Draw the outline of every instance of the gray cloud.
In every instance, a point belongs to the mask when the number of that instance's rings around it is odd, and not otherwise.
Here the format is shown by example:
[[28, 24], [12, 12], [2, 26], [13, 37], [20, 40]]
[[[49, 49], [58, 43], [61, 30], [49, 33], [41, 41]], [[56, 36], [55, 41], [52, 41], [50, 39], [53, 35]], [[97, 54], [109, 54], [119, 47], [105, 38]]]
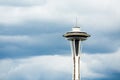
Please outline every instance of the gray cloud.
[[[66, 24], [49, 22], [35, 21], [37, 22], [32, 21], [34, 22], [26, 22], [22, 24], [18, 25], [1, 25], [0, 27], [1, 29], [0, 34], [0, 45], [1, 43], [0, 53], [1, 57], [0, 58], [17, 58], [39, 55], [57, 54], [56, 53], [63, 55], [69, 55], [64, 53], [70, 53], [70, 51], [69, 42], [62, 37], [63, 34], [71, 29], [70, 24]], [[107, 31], [97, 32], [97, 30], [89, 30], [90, 28], [89, 26], [89, 29], [83, 29], [91, 35], [91, 36], [88, 40], [83, 43], [83, 52], [94, 53], [103, 53], [115, 52], [119, 47], [120, 46], [119, 41], [119, 30]], [[84, 28], [87, 26], [83, 27]]]
[[98, 30], [89, 33], [91, 33], [91, 38], [87, 39], [89, 40], [85, 42], [86, 43], [82, 45], [85, 45], [83, 47], [87, 49], [88, 49], [88, 53], [89, 51], [95, 53], [99, 52], [97, 53], [102, 52], [100, 53], [104, 52], [102, 53], [106, 52], [107, 53], [116, 51], [120, 46], [119, 41], [120, 40], [119, 33], [120, 32], [119, 29], [119, 28], [115, 30], [109, 30], [109, 29], [105, 31], [104, 32], [104, 28], [103, 31], [96, 31]]
[[[2, 27], [2, 31], [0, 33], [1, 33], [0, 38], [0, 42], [1, 46], [0, 47], [1, 47], [0, 52], [1, 57], [0, 58], [14, 58], [23, 57], [39, 55], [48, 55], [49, 53], [54, 54], [57, 52], [60, 53], [58, 52], [63, 52], [64, 55], [64, 51], [66, 52], [67, 50], [65, 49], [69, 47], [69, 46], [65, 48], [64, 45], [65, 43], [66, 45], [64, 38], [62, 36], [65, 29], [67, 29], [67, 27], [66, 26], [69, 26], [67, 25], [60, 25], [56, 23], [44, 23], [40, 22], [42, 23], [26, 23], [22, 25], [18, 25], [4, 26], [0, 26]], [[65, 26], [65, 27], [66, 28], [62, 28], [61, 26]]]
[[29, 6], [42, 5], [46, 3], [46, 0], [0, 0], [0, 5], [5, 6]]

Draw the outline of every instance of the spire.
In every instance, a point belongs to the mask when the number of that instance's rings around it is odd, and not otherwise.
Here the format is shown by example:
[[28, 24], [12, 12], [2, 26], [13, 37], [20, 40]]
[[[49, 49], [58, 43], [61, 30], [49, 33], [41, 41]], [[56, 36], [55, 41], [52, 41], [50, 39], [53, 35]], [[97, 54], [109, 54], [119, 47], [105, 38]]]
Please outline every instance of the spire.
[[72, 29], [73, 32], [80, 32], [80, 27], [78, 27], [78, 19], [76, 15], [75, 25]]
[[78, 20], [76, 15], [76, 21], [75, 25], [76, 23], [75, 27], [79, 26], [78, 25], [78, 22], [77, 24]]
[[[78, 28], [78, 17], [76, 15], [75, 26], [73, 26]], [[80, 27], [79, 26], [79, 28], [80, 28]]]

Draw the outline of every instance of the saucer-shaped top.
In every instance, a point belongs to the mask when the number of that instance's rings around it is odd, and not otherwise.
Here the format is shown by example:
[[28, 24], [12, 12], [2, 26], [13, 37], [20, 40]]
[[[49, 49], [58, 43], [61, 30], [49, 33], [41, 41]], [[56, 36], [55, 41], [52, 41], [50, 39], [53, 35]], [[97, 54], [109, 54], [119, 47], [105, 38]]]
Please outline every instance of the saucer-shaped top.
[[71, 31], [73, 32], [68, 32], [62, 36], [65, 37], [69, 40], [78, 39], [79, 40], [83, 40], [81, 41], [88, 39], [86, 38], [91, 36], [85, 32], [75, 32]]
[[62, 36], [66, 37], [90, 37], [90, 35], [85, 32], [68, 32]]

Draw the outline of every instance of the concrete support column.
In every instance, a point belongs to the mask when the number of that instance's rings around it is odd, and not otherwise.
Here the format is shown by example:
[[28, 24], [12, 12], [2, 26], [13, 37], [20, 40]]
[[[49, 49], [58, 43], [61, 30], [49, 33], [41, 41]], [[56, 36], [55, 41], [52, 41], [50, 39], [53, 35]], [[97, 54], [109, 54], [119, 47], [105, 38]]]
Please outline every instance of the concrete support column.
[[80, 41], [78, 40], [74, 40], [76, 39], [72, 40], [72, 41], [71, 45], [72, 43], [71, 48], [72, 52], [73, 64], [73, 78], [72, 76], [73, 79], [71, 80], [80, 80], [80, 60], [79, 49], [79, 45]]

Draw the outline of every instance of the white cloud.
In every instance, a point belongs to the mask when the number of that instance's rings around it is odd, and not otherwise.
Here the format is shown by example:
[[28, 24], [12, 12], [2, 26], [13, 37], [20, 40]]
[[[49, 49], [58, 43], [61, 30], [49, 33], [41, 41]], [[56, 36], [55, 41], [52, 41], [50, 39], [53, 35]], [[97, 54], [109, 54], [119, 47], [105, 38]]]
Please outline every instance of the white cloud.
[[[0, 79], [5, 80], [12, 80], [16, 79], [23, 78], [26, 80], [36, 80], [44, 78], [45, 80], [49, 78], [51, 79], [49, 80], [56, 79], [57, 79], [63, 76], [66, 74], [71, 74], [72, 72], [72, 60], [71, 56], [60, 56], [54, 55], [56, 56], [39, 56], [27, 58], [21, 59], [6, 59], [0, 60]], [[119, 70], [120, 65], [119, 63], [120, 57], [119, 52], [120, 54], [120, 50], [117, 51], [117, 52], [109, 54], [96, 54], [92, 55], [88, 54], [83, 54], [81, 58], [81, 74], [82, 78], [97, 78], [110, 77], [104, 72], [111, 71], [116, 71], [120, 72], [120, 68]], [[47, 77], [47, 78], [45, 77], [46, 75]], [[62, 75], [63, 73], [64, 75]]]
[[62, 0], [58, 1], [54, 0], [47, 0], [45, 5], [41, 6], [22, 7], [17, 7], [1, 6], [0, 9], [0, 18], [1, 16], [0, 23], [3, 24], [11, 24], [20, 23], [31, 20], [40, 20], [51, 21], [55, 22], [57, 21], [59, 22], [73, 24], [75, 16], [79, 16], [80, 19], [78, 23], [79, 23], [84, 26], [92, 26], [93, 29], [96, 29], [102, 31], [104, 27], [104, 30], [111, 30], [118, 29], [119, 21], [120, 17], [119, 12], [120, 12], [119, 8], [120, 6], [118, 5], [119, 1], [117, 0], [96, 0], [78, 0], [74, 1], [70, 0]]
[[[11, 60], [3, 60], [0, 62], [3, 63], [7, 65], [8, 65], [8, 61], [10, 64], [11, 65], [12, 65], [16, 63], [17, 64], [16, 67], [9, 68], [8, 72], [6, 72], [6, 74], [2, 72], [1, 71], [2, 76], [0, 76], [3, 80], [5, 79], [6, 80], [13, 79], [15, 78], [11, 78], [17, 75], [22, 76], [20, 77], [25, 77], [26, 79], [27, 80], [38, 80], [41, 76], [42, 78], [42, 74], [46, 74], [47, 78], [49, 75], [53, 76], [53, 74], [54, 74], [54, 77], [59, 75], [56, 75], [60, 72], [63, 73], [70, 73], [71, 69], [71, 67], [69, 66], [71, 62], [69, 57], [55, 56], [38, 56], [40, 57], [35, 57], [31, 58], [23, 59], [12, 60], [13, 62], [12, 63], [10, 62]], [[5, 65], [1, 64], [1, 65], [5, 67]], [[57, 74], [55, 74], [53, 73], [57, 73]], [[63, 63], [64, 61], [64, 65]], [[45, 78], [45, 75], [44, 76]]]
[[120, 54], [120, 49], [117, 49], [119, 50], [113, 53], [101, 54], [100, 53], [92, 55], [88, 54], [84, 54], [82, 58], [82, 61], [87, 64], [91, 71], [92, 70], [96, 72], [101, 72], [102, 73], [108, 70], [111, 71], [109, 70], [113, 71], [117, 71], [120, 72], [119, 66], [120, 67], [119, 61], [120, 57], [119, 52]]

